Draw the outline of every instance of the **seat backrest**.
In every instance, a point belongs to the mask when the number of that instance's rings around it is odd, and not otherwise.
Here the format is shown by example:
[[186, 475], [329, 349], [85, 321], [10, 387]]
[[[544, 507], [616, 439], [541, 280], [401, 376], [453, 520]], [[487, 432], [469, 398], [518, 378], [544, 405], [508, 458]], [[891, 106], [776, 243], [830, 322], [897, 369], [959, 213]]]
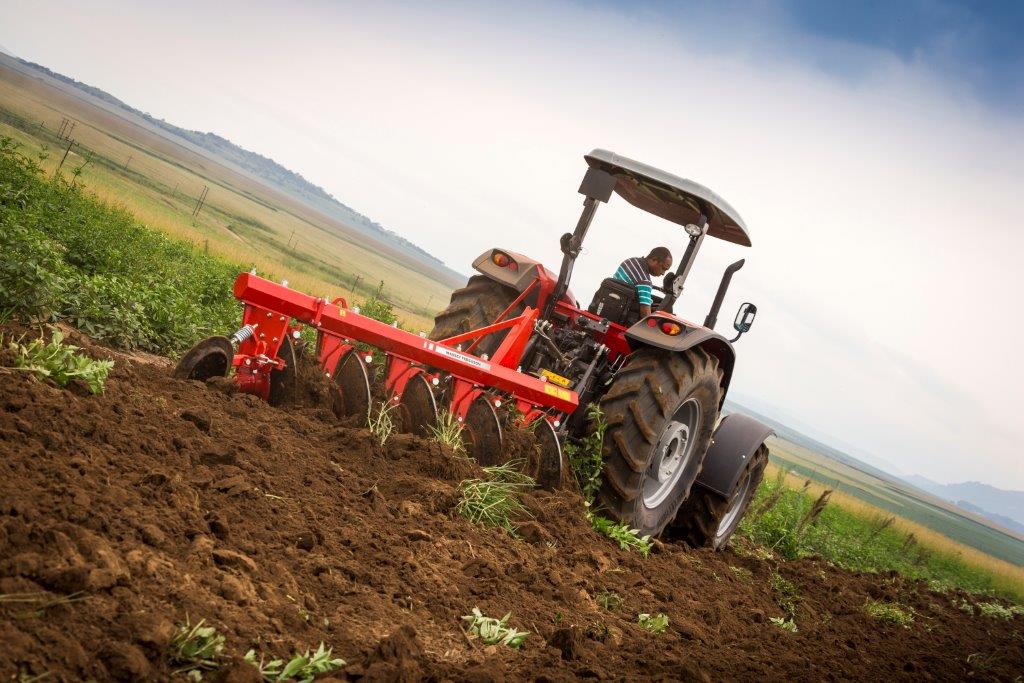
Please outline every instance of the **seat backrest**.
[[639, 305], [635, 286], [623, 282], [614, 278], [606, 278], [602, 282], [589, 307], [588, 311], [617, 324], [628, 326], [639, 319]]

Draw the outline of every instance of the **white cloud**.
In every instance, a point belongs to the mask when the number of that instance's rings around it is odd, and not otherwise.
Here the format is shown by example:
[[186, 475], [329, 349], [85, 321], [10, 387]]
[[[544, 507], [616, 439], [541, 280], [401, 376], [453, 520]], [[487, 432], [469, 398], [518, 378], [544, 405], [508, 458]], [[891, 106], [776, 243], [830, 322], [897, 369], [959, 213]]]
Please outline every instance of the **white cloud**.
[[[753, 250], [709, 240], [694, 273], [681, 313], [701, 321], [724, 264], [746, 257], [720, 318], [725, 326], [739, 302], [751, 298], [761, 307], [756, 327], [741, 343], [735, 391], [778, 407], [816, 429], [898, 465], [942, 481], [976, 479], [1024, 489], [1015, 447], [1024, 437], [1018, 410], [1024, 403], [1024, 372], [1014, 349], [1024, 327], [1016, 312], [1024, 212], [1018, 199], [1024, 176], [1024, 124], [964, 98], [962, 85], [876, 50], [800, 36], [769, 11], [692, 17], [633, 16], [557, 3], [484, 8], [474, 5], [420, 7], [308, 4], [283, 9], [261, 4], [163, 7], [13, 2], [0, 37], [15, 53], [106, 89], [130, 103], [180, 125], [215, 131], [298, 170], [348, 203], [464, 270], [473, 257], [494, 243], [532, 254], [558, 267], [557, 236], [573, 227], [582, 201], [575, 191], [584, 168], [582, 153], [602, 146], [707, 184], [734, 205], [752, 228]], [[615, 200], [599, 211], [573, 289], [585, 300], [618, 260], [660, 243], [682, 249], [680, 231]], [[810, 54], [855, 66], [856, 78], [843, 79], [803, 65]]]

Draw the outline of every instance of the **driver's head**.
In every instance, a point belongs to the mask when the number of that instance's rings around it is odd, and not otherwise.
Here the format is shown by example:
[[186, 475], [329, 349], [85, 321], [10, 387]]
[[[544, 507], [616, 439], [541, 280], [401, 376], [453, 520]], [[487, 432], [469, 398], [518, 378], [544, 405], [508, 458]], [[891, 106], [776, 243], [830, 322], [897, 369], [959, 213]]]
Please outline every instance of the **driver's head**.
[[652, 249], [646, 259], [649, 271], [652, 276], [661, 276], [671, 269], [673, 261], [672, 256], [668, 248], [660, 246]]

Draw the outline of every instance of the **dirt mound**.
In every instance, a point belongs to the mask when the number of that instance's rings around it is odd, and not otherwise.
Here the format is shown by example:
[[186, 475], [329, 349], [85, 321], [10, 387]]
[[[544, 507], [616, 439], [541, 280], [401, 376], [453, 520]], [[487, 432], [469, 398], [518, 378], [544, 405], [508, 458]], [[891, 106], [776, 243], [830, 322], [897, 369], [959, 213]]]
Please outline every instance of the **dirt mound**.
[[[659, 546], [648, 560], [621, 551], [587, 526], [578, 494], [535, 492], [526, 497], [534, 519], [523, 524], [519, 538], [473, 526], [454, 514], [458, 482], [478, 470], [433, 442], [398, 434], [382, 450], [367, 431], [337, 422], [329, 405], [275, 408], [217, 385], [171, 379], [169, 365], [90, 348], [118, 360], [104, 395], [95, 397], [53, 387], [16, 372], [0, 382], [0, 595], [0, 679], [49, 673], [48, 681], [171, 679], [166, 651], [177, 624], [204, 619], [227, 637], [225, 679], [249, 680], [242, 654], [252, 647], [270, 657], [286, 657], [324, 642], [349, 663], [335, 677], [368, 680], [742, 679], [904, 678], [961, 679], [969, 675], [1010, 680], [1024, 670], [1024, 619], [1001, 620], [969, 615], [959, 606], [966, 596], [942, 595], [894, 576], [848, 574], [812, 560], [781, 564], [749, 553], [689, 551], [680, 546]], [[484, 646], [464, 635], [460, 619], [475, 607], [496, 618], [512, 611], [511, 625], [532, 632], [521, 651]], [[917, 614], [909, 628], [882, 624], [863, 610], [869, 600], [900, 603]], [[776, 573], [794, 585], [797, 633], [789, 633], [769, 621], [785, 614], [772, 581]], [[656, 636], [637, 625], [637, 614], [661, 612], [670, 619], [666, 632]]]

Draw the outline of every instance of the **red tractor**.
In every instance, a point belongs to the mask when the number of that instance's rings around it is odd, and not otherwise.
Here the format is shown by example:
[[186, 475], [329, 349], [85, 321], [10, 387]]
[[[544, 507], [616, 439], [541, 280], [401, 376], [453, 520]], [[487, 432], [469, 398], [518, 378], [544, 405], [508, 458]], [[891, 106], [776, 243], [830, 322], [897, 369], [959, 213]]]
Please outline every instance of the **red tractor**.
[[[672, 313], [700, 247], [708, 236], [750, 247], [749, 233], [736, 211], [708, 188], [607, 151], [595, 150], [584, 157], [589, 166], [579, 190], [585, 197], [583, 211], [574, 231], [561, 236], [562, 263], [557, 276], [534, 259], [503, 249], [490, 249], [472, 263], [478, 274], [453, 295], [429, 336], [419, 336], [364, 316], [340, 298], [331, 301], [306, 295], [248, 273], [238, 276], [234, 295], [244, 303], [243, 326], [230, 337], [213, 337], [196, 345], [178, 364], [177, 377], [200, 379], [233, 373], [238, 388], [274, 403], [295, 380], [296, 350], [292, 342], [304, 324], [317, 329], [317, 362], [337, 386], [341, 413], [363, 417], [371, 410], [370, 347], [378, 349], [385, 363], [383, 396], [397, 408], [404, 430], [425, 433], [443, 407], [461, 422], [468, 451], [484, 466], [500, 462], [503, 426], [510, 420], [532, 429], [540, 449], [527, 469], [542, 487], [556, 487], [570, 475], [561, 444], [587, 435], [589, 405], [598, 405], [608, 426], [603, 443], [604, 477], [595, 502], [602, 511], [647, 535], [665, 534], [697, 546], [722, 547], [735, 530], [762, 477], [769, 456], [764, 442], [771, 428], [739, 413], [718, 420], [735, 365], [734, 341], [751, 327], [757, 307], [743, 303], [733, 323], [738, 335], [729, 341], [712, 329], [733, 274], [743, 265], [742, 259], [727, 268], [703, 326], [683, 319]], [[612, 278], [604, 281], [587, 309], [582, 308], [567, 287], [597, 207], [614, 193], [643, 210], [682, 226], [689, 241], [675, 272], [666, 274], [661, 296], [656, 296], [650, 315], [641, 316], [635, 288]]]
[[[705, 187], [599, 148], [584, 157], [589, 166], [579, 190], [585, 197], [583, 211], [574, 231], [561, 236], [562, 265], [557, 275], [529, 257], [503, 249], [489, 249], [472, 263], [480, 274], [471, 277], [466, 287], [453, 293], [449, 306], [438, 315], [430, 339], [441, 340], [481, 327], [532, 306], [542, 311], [520, 361], [520, 371], [573, 390], [579, 397], [579, 407], [557, 428], [561, 440], [581, 437], [587, 429], [587, 404], [598, 404], [608, 425], [604, 442], [604, 478], [596, 503], [611, 515], [645, 534], [670, 533], [696, 545], [722, 546], [735, 529], [761, 479], [769, 455], [763, 442], [772, 430], [745, 415], [731, 414], [715, 430], [736, 361], [732, 343], [751, 327], [757, 307], [744, 303], [735, 320], [736, 337], [729, 341], [714, 331], [718, 313], [733, 274], [743, 265], [742, 259], [727, 268], [703, 326], [672, 314], [697, 254], [707, 235], [745, 246], [752, 245], [744, 222], [729, 204]], [[604, 280], [588, 308], [583, 310], [568, 288], [575, 262], [599, 204], [609, 200], [613, 192], [638, 208], [682, 226], [689, 241], [675, 272], [666, 274], [661, 296], [655, 295], [651, 314], [641, 319], [635, 288], [611, 277]], [[478, 344], [475, 351], [484, 357], [498, 348], [504, 332], [495, 332]]]

